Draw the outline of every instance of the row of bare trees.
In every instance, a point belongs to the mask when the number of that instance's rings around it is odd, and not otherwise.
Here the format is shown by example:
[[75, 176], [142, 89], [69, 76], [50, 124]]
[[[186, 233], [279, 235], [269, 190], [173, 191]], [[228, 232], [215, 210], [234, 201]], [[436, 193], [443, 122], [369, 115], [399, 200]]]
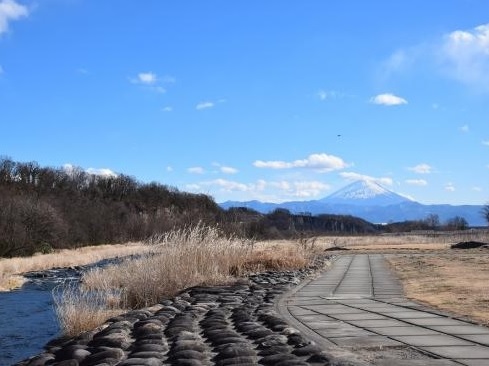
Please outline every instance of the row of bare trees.
[[72, 247], [83, 245], [119, 242], [144, 239], [156, 232], [161, 232], [198, 222], [213, 223], [220, 219], [222, 212], [213, 199], [205, 195], [181, 192], [174, 188], [156, 183], [144, 184], [127, 175], [105, 176], [90, 174], [79, 168], [59, 168], [41, 167], [36, 162], [20, 163], [5, 157], [0, 157], [0, 257], [27, 255], [40, 251], [48, 251], [54, 248]]

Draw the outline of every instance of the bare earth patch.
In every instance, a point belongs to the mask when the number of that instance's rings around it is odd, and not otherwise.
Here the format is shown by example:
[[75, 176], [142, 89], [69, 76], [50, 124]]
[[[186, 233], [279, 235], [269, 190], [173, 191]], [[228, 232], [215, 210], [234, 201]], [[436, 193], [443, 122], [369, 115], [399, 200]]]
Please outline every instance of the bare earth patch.
[[390, 255], [386, 257], [399, 276], [403, 284], [406, 296], [417, 301], [430, 305], [441, 310], [449, 311], [462, 316], [466, 316], [489, 326], [489, 252], [486, 248], [482, 250], [472, 250], [463, 252], [456, 250], [434, 253]]

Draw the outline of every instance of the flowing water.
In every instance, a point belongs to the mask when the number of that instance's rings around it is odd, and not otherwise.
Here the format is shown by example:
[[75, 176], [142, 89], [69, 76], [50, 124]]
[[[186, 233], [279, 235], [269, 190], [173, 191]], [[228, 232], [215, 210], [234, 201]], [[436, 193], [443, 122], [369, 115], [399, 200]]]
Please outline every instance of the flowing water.
[[42, 352], [44, 345], [54, 338], [60, 336], [60, 328], [55, 313], [52, 292], [53, 288], [62, 283], [78, 281], [83, 271], [95, 267], [101, 267], [116, 261], [112, 260], [105, 260], [95, 264], [74, 269], [56, 269], [26, 274], [28, 280], [21, 289], [8, 292], [0, 292], [0, 366], [8, 366]]

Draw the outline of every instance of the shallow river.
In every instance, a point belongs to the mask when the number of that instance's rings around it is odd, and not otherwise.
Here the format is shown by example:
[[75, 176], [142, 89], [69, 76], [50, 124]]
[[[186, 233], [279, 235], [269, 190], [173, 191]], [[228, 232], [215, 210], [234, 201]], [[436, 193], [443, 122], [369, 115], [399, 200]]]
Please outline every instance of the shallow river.
[[78, 281], [82, 271], [95, 266], [103, 266], [115, 262], [106, 260], [93, 265], [84, 267], [77, 270], [67, 269], [58, 269], [40, 272], [35, 272], [28, 275], [29, 280], [21, 289], [9, 292], [0, 292], [0, 366], [7, 366], [40, 353], [47, 342], [60, 335], [60, 329], [55, 314], [51, 289], [63, 282]]

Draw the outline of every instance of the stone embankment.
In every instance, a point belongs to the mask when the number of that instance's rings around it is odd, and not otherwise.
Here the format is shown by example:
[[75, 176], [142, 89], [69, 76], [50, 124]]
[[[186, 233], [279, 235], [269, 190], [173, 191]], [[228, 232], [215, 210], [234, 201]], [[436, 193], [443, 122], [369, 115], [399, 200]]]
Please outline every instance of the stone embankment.
[[20, 366], [78, 366], [108, 365], [129, 366], [141, 365], [148, 366], [173, 365], [191, 366], [210, 365], [224, 366], [239, 365], [266, 365], [289, 366], [326, 365], [334, 364], [320, 348], [283, 320], [274, 309], [277, 298], [293, 286], [322, 269], [328, 259], [323, 258], [310, 268], [296, 271], [268, 272], [249, 276], [248, 279], [229, 286], [195, 287], [187, 290], [171, 300], [165, 300], [155, 306], [129, 312], [123, 315], [110, 319], [100, 328], [68, 340], [56, 340], [47, 345], [44, 353], [16, 364]]

